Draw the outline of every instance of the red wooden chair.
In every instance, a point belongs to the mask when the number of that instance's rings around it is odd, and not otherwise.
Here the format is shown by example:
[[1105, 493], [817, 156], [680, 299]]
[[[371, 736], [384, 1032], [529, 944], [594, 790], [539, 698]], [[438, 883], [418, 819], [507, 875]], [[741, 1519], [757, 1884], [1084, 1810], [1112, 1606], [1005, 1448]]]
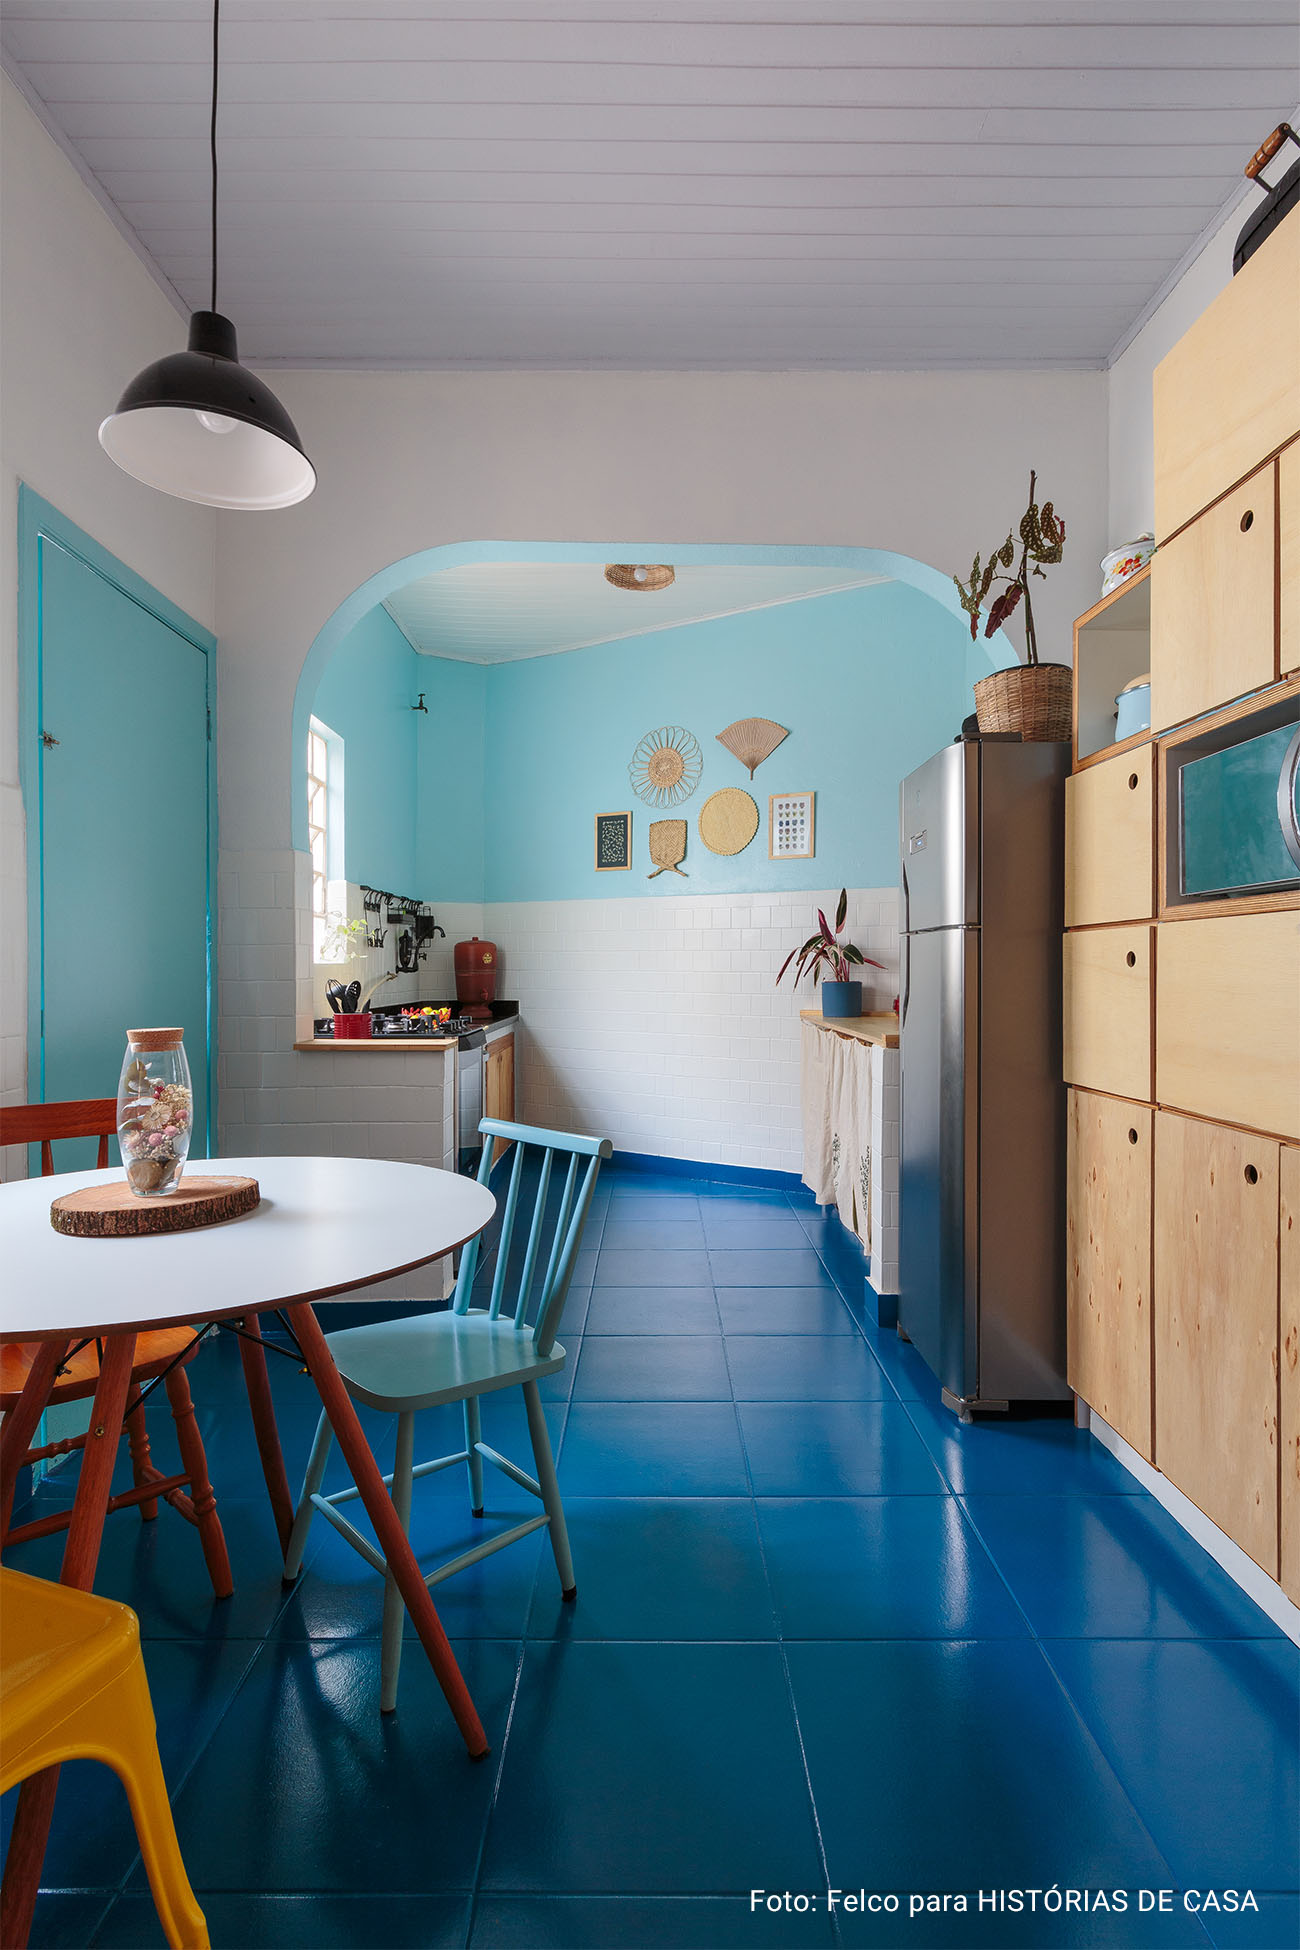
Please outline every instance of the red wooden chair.
[[[108, 1511], [137, 1505], [145, 1522], [155, 1519], [160, 1498], [197, 1528], [215, 1596], [229, 1597], [233, 1584], [225, 1542], [208, 1473], [206, 1457], [184, 1369], [198, 1347], [195, 1331], [187, 1327], [141, 1333], [137, 1338], [125, 1424], [132, 1463], [133, 1488], [109, 1499]], [[98, 1136], [98, 1168], [108, 1166], [108, 1137], [116, 1132], [116, 1100], [106, 1099], [0, 1108], [0, 1146], [40, 1142], [43, 1176], [54, 1173], [52, 1140]], [[174, 1420], [184, 1470], [168, 1477], [152, 1465], [141, 1386], [162, 1379]], [[48, 1406], [93, 1397], [99, 1377], [100, 1345], [93, 1340], [68, 1354], [48, 1398]], [[0, 1409], [7, 1414], [16, 1406], [37, 1357], [39, 1342], [15, 1342], [0, 1346]], [[0, 1509], [0, 1548], [67, 1528], [72, 1514], [65, 1511], [11, 1528], [9, 1498]], [[84, 1434], [28, 1450], [19, 1466], [84, 1448]]]

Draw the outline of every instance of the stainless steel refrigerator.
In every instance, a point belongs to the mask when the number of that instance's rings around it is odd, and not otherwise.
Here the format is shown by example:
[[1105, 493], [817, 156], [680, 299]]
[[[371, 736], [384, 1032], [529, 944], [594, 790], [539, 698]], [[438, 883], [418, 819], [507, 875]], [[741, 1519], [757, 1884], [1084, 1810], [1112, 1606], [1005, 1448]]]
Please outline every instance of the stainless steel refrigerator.
[[974, 1410], [1069, 1397], [1066, 1381], [1064, 1164], [1066, 1095], [1061, 1075], [1064, 782], [1070, 758], [1066, 744], [985, 739], [952, 744], [910, 775], [901, 787], [902, 915], [900, 1256], [899, 1325], [938, 1377], [948, 1405], [968, 1420]]

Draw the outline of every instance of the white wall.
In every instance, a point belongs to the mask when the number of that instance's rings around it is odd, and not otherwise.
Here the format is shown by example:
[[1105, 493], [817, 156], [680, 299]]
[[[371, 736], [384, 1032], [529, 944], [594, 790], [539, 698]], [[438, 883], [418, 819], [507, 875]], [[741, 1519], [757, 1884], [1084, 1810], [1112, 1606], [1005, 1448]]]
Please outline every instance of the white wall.
[[17, 499], [19, 482], [25, 482], [204, 626], [215, 628], [215, 517], [211, 511], [169, 499], [131, 481], [110, 463], [97, 444], [97, 428], [134, 372], [149, 360], [184, 344], [185, 325], [6, 76], [0, 75], [0, 210], [5, 247], [0, 279], [0, 703], [0, 1098], [21, 1102], [25, 1091], [26, 962], [23, 822], [18, 783], [17, 708]]

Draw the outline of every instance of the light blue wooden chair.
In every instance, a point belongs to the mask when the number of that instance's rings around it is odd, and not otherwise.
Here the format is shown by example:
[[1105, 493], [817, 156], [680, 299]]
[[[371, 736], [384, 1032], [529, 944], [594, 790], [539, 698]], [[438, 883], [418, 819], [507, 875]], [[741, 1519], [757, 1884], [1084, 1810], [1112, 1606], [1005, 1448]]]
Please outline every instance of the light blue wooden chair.
[[[601, 1163], [613, 1154], [610, 1140], [571, 1135], [485, 1118], [478, 1127], [486, 1139], [478, 1181], [488, 1182], [497, 1138], [515, 1145], [487, 1307], [470, 1308], [479, 1257], [479, 1239], [464, 1247], [451, 1311], [388, 1320], [336, 1332], [325, 1337], [343, 1380], [353, 1398], [398, 1416], [394, 1471], [385, 1479], [402, 1526], [409, 1534], [413, 1479], [465, 1462], [468, 1470], [472, 1514], [483, 1516], [483, 1460], [540, 1499], [545, 1510], [439, 1566], [425, 1578], [430, 1588], [540, 1528], [547, 1527], [565, 1600], [577, 1595], [572, 1559], [539, 1387], [542, 1378], [563, 1369], [567, 1351], [555, 1340]], [[326, 1495], [320, 1492], [332, 1440], [331, 1424], [323, 1413], [317, 1429], [285, 1559], [285, 1578], [297, 1578], [312, 1518], [318, 1510], [385, 1580], [381, 1672], [381, 1711], [394, 1710], [402, 1646], [403, 1605], [382, 1553], [336, 1507], [360, 1495], [354, 1486]], [[512, 1386], [522, 1386], [537, 1478], [481, 1441], [480, 1395]], [[460, 1400], [464, 1407], [465, 1448], [426, 1463], [413, 1463], [414, 1423], [418, 1410]], [[529, 1145], [542, 1151], [531, 1221], [517, 1281], [511, 1281], [512, 1246]], [[569, 1159], [549, 1241], [547, 1209], [555, 1157]], [[514, 1287], [513, 1305], [505, 1305], [507, 1284]]]

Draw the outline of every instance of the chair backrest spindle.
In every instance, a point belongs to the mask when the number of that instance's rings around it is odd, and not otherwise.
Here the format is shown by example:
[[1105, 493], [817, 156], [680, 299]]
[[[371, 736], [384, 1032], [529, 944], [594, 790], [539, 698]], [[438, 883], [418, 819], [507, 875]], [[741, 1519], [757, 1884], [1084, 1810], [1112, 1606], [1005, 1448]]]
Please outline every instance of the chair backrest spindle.
[[528, 1304], [545, 1218], [545, 1212], [554, 1153], [549, 1145], [544, 1151], [523, 1269], [521, 1273], [513, 1316], [518, 1327], [526, 1326]]
[[[523, 1164], [526, 1147], [521, 1142], [515, 1148], [501, 1229], [497, 1242], [497, 1258], [488, 1312], [491, 1319], [499, 1318], [518, 1203]], [[487, 1149], [495, 1148], [489, 1143]]]

